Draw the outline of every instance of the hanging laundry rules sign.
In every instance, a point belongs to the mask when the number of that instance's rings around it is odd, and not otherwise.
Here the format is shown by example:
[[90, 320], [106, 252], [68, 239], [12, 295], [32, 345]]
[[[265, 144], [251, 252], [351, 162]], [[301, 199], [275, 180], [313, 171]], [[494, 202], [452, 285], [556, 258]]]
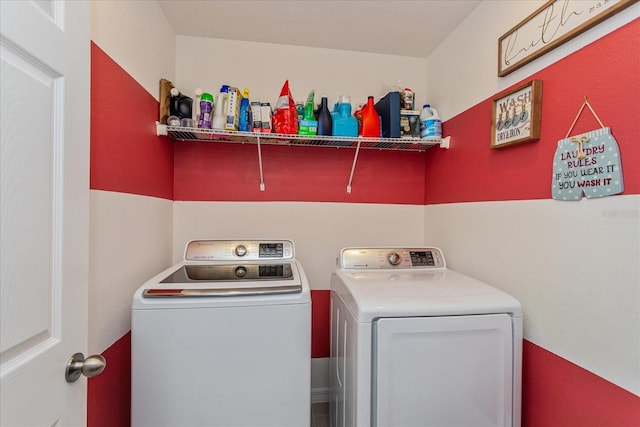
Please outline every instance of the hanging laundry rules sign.
[[554, 199], [567, 201], [580, 200], [583, 195], [587, 198], [593, 198], [613, 195], [623, 193], [623, 180], [620, 155], [618, 145], [612, 135], [609, 128], [603, 128], [560, 140], [554, 157], [552, 183], [552, 195]]

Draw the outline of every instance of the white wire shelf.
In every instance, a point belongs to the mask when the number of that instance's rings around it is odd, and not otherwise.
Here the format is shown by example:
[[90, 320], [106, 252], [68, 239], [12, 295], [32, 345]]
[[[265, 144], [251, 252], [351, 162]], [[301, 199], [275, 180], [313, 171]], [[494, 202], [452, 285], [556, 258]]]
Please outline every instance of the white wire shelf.
[[257, 146], [260, 174], [260, 190], [265, 191], [262, 161], [261, 145], [319, 146], [324, 147], [347, 148], [355, 148], [355, 153], [347, 187], [347, 193], [351, 193], [351, 185], [360, 149], [396, 150], [421, 152], [438, 145], [442, 148], [449, 148], [450, 137], [440, 138], [377, 138], [322, 136], [312, 136], [289, 134], [266, 133], [214, 130], [163, 125], [157, 122], [157, 135], [169, 136], [173, 141], [190, 141], [253, 144]]
[[168, 135], [173, 141], [192, 141], [238, 143], [255, 143], [275, 145], [315, 146], [332, 147], [345, 147], [358, 148], [369, 149], [415, 151], [424, 151], [436, 145], [442, 145], [444, 138], [428, 138], [424, 139], [414, 138], [376, 138], [354, 137], [322, 136], [313, 136], [290, 134], [264, 133], [200, 129], [158, 124], [158, 135]]

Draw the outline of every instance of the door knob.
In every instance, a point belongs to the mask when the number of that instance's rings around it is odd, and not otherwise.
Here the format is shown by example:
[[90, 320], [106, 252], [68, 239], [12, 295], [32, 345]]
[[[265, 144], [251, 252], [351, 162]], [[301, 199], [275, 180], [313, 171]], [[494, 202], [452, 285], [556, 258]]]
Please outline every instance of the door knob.
[[104, 357], [100, 355], [94, 355], [90, 356], [85, 359], [83, 353], [76, 353], [69, 358], [66, 365], [65, 376], [67, 382], [71, 383], [77, 381], [81, 375], [88, 377], [93, 377], [102, 373], [106, 366], [106, 361]]

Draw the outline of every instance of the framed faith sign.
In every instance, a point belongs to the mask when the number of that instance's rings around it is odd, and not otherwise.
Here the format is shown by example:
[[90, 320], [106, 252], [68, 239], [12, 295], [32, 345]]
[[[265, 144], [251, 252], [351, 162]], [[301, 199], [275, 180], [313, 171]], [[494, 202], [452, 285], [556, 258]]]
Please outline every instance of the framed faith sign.
[[502, 77], [508, 74], [580, 34], [613, 15], [637, 2], [639, 0], [550, 0], [498, 39], [498, 76]]

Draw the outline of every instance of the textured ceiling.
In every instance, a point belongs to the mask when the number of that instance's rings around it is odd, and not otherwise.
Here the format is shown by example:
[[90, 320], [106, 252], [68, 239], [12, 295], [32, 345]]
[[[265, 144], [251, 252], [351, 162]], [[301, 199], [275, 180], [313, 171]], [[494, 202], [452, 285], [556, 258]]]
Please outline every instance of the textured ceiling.
[[426, 58], [473, 10], [482, 1], [476, 0], [366, 1], [294, 0], [281, 1], [277, 0], [255, 1], [251, 0], [219, 1], [162, 0], [158, 1], [176, 34], [181, 35], [324, 48]]

